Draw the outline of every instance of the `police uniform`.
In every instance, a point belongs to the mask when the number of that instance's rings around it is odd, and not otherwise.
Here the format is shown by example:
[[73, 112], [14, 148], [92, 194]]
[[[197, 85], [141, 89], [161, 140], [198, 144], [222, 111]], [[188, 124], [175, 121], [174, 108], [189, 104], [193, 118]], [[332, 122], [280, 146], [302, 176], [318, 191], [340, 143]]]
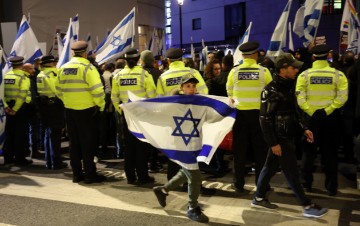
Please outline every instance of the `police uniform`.
[[312, 52], [315, 59], [311, 68], [301, 73], [297, 80], [296, 88], [297, 100], [299, 107], [310, 117], [310, 129], [314, 134], [314, 144], [306, 143], [304, 147], [303, 155], [302, 170], [301, 168], [303, 184], [307, 190], [311, 190], [313, 179], [313, 166], [317, 151], [318, 146], [322, 156], [326, 176], [325, 186], [328, 191], [329, 195], [336, 195], [338, 186], [337, 179], [337, 152], [339, 144], [339, 127], [340, 117], [338, 109], [347, 101], [348, 93], [348, 83], [347, 79], [343, 73], [329, 66], [326, 58], [330, 49], [327, 45], [318, 45], [313, 48]]
[[228, 96], [239, 102], [236, 106], [237, 114], [233, 129], [233, 144], [232, 148], [234, 157], [234, 186], [237, 191], [242, 192], [244, 184], [246, 157], [247, 152], [250, 147], [255, 159], [255, 166], [256, 182], [265, 161], [267, 152], [267, 146], [263, 138], [259, 122], [260, 96], [261, 92], [266, 85], [271, 82], [272, 78], [268, 69], [258, 65], [256, 59], [259, 43], [255, 41], [245, 43], [240, 46], [240, 50], [244, 56], [243, 63], [230, 71], [226, 85]]
[[98, 142], [99, 134], [98, 127], [99, 113], [104, 111], [105, 103], [105, 93], [101, 82], [99, 73], [86, 57], [87, 42], [83, 41], [79, 41], [71, 44], [71, 49], [74, 51], [75, 55], [69, 62], [60, 67], [55, 86], [57, 94], [64, 104], [65, 108], [66, 121], [70, 142], [70, 161], [73, 173], [73, 182], [77, 183], [83, 180], [87, 183], [100, 182], [106, 179], [105, 177], [97, 174], [94, 161], [94, 156], [98, 148]]
[[[117, 76], [113, 78], [112, 84], [111, 99], [117, 112], [121, 113], [119, 106], [120, 103], [127, 103], [129, 98], [128, 91], [129, 91], [139, 97], [148, 98], [152, 98], [156, 96], [156, 88], [152, 76], [140, 66], [136, 65], [140, 55], [136, 49], [131, 48], [125, 53], [125, 58], [127, 62], [127, 66], [117, 74]], [[149, 154], [150, 153], [147, 146], [148, 144], [138, 140], [126, 127], [125, 138], [125, 145], [126, 147], [124, 151], [125, 169], [125, 173], [129, 184], [137, 183], [142, 184], [155, 181], [154, 179], [148, 175], [148, 166], [147, 166]], [[134, 62], [135, 66], [129, 68], [129, 61]]]
[[4, 98], [5, 102], [4, 104], [7, 115], [7, 120], [5, 129], [6, 133], [6, 137], [4, 147], [4, 164], [13, 163], [24, 165], [31, 164], [33, 160], [27, 160], [25, 157], [28, 151], [28, 143], [26, 142], [29, 138], [29, 131], [27, 111], [27, 102], [31, 102], [31, 96], [29, 95], [30, 85], [30, 81], [22, 69], [24, 57], [15, 56], [9, 59], [12, 65], [13, 69], [6, 73], [4, 77]]
[[64, 118], [64, 108], [62, 103], [60, 99], [56, 97], [55, 81], [57, 76], [58, 70], [57, 70], [54, 57], [49, 55], [50, 56], [43, 56], [41, 59], [41, 71], [38, 75], [36, 80], [37, 88], [40, 98], [40, 109], [41, 119], [44, 131], [44, 146], [46, 167], [49, 169], [56, 169], [63, 168], [67, 166], [67, 164], [62, 162], [61, 157], [61, 131], [63, 126]]

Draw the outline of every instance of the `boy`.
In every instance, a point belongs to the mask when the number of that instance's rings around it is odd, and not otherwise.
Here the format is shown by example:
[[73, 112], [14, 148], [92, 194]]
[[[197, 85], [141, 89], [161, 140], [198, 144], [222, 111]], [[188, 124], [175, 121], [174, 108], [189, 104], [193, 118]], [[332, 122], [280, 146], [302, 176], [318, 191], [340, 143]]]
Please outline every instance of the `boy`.
[[[164, 207], [166, 206], [166, 196], [168, 195], [168, 191], [170, 191], [176, 188], [180, 185], [187, 182], [188, 184], [189, 208], [187, 212], [187, 217], [192, 220], [203, 223], [208, 223], [209, 219], [202, 211], [197, 201], [200, 193], [201, 184], [202, 180], [201, 177], [201, 173], [199, 169], [191, 170], [181, 168], [177, 174], [163, 186], [159, 186], [152, 188], [161, 206]], [[193, 95], [197, 93], [196, 85], [199, 81], [190, 73], [182, 76], [180, 90], [179, 95]]]

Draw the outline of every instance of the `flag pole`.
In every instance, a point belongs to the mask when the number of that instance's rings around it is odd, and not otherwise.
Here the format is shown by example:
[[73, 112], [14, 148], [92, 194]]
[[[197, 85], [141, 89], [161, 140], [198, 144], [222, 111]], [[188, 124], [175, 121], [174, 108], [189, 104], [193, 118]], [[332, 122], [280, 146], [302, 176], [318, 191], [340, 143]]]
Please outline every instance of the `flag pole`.
[[317, 34], [318, 28], [320, 25], [321, 18], [322, 14], [322, 10], [320, 14], [318, 21], [319, 19], [319, 23], [318, 26], [317, 26], [315, 31], [314, 34], [313, 44], [315, 45], [315, 41]]

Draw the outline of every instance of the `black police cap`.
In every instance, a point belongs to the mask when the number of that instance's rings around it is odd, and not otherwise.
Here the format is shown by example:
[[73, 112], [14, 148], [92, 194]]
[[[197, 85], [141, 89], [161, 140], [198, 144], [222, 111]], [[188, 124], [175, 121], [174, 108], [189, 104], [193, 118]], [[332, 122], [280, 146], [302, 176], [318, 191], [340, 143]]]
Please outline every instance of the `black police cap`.
[[311, 51], [314, 57], [323, 57], [327, 56], [330, 50], [331, 50], [329, 46], [325, 44], [320, 44], [322, 45], [318, 45], [314, 46], [312, 50]]
[[182, 50], [179, 48], [171, 48], [167, 50], [166, 53], [166, 57], [171, 60], [180, 60], [182, 58], [183, 54]]
[[41, 64], [44, 65], [48, 63], [56, 62], [55, 61], [55, 57], [51, 55], [46, 55], [48, 56], [43, 56], [41, 59]]
[[12, 65], [18, 65], [23, 64], [23, 62], [24, 58], [20, 56], [12, 56], [14, 57], [10, 57], [9, 60], [10, 61]]
[[76, 41], [78, 42], [74, 42], [71, 46], [71, 48], [75, 53], [78, 52], [83, 52], [87, 50], [88, 45], [86, 41]]
[[239, 49], [242, 53], [244, 55], [249, 55], [257, 52], [258, 51], [259, 43], [258, 41], [248, 41], [250, 42], [243, 43], [239, 48]]
[[135, 58], [140, 56], [140, 55], [137, 49], [133, 48], [129, 48], [124, 55], [124, 58], [127, 59]]

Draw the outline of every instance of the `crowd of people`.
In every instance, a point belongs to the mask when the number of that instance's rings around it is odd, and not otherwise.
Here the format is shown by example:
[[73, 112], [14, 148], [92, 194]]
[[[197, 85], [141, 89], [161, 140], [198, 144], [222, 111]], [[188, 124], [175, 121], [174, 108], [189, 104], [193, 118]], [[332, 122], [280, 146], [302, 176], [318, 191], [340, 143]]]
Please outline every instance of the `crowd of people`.
[[[324, 167], [325, 179], [324, 184], [329, 196], [336, 196], [338, 190], [337, 167], [340, 146], [344, 157], [343, 161], [357, 165], [360, 146], [360, 93], [357, 87], [360, 75], [360, 60], [349, 50], [342, 56], [324, 44], [298, 49], [294, 52], [284, 53], [274, 59], [266, 57], [256, 41], [246, 42], [239, 47], [244, 59], [241, 64], [234, 65], [233, 56], [222, 51], [209, 53], [204, 71], [199, 71], [200, 59], [183, 58], [183, 50], [176, 48], [167, 49], [166, 59], [153, 55], [151, 51], [146, 50], [139, 53], [137, 49], [129, 48], [125, 54], [114, 62], [97, 65], [93, 56], [87, 56], [87, 42], [77, 41], [71, 46], [75, 56], [57, 70], [55, 57], [50, 55], [36, 59], [34, 64], [24, 64], [21, 56], [10, 57], [12, 69], [4, 75], [6, 124], [6, 138], [3, 153], [5, 165], [16, 164], [22, 166], [33, 164], [31, 158], [39, 158], [44, 150], [45, 168], [50, 169], [63, 169], [69, 166], [61, 157], [61, 139], [65, 134], [69, 139], [70, 166], [73, 172], [72, 182], [98, 183], [107, 179], [96, 171], [96, 160], [109, 151], [108, 146], [115, 145], [117, 158], [124, 158], [124, 168], [128, 184], [141, 185], [155, 182], [148, 172], [157, 172], [163, 168], [159, 160], [159, 150], [136, 138], [127, 127], [125, 117], [119, 105], [129, 101], [128, 90], [142, 98], [153, 98], [163, 96], [205, 94], [229, 97], [236, 108], [236, 118], [232, 131], [233, 136], [232, 147], [234, 179], [233, 188], [237, 193], [245, 193], [246, 162], [253, 159], [257, 190], [251, 206], [274, 209], [278, 207], [267, 199], [267, 193], [271, 191], [270, 180], [280, 167], [300, 204], [304, 207], [304, 217], [322, 217], [328, 210], [311, 201], [304, 193], [312, 191], [314, 163], [317, 153], [321, 153], [321, 163]], [[198, 205], [197, 199], [201, 188], [201, 175], [199, 170], [188, 170], [169, 160], [167, 167], [167, 177], [169, 182], [163, 186], [154, 187], [154, 192], [161, 206], [165, 206], [167, 193], [185, 182], [189, 195], [189, 208], [187, 215], [190, 219], [201, 222], [209, 222], [208, 218]], [[224, 163], [224, 150], [219, 148], [214, 157], [217, 172], [227, 172], [227, 167]], [[301, 167], [297, 164], [301, 159]]]

